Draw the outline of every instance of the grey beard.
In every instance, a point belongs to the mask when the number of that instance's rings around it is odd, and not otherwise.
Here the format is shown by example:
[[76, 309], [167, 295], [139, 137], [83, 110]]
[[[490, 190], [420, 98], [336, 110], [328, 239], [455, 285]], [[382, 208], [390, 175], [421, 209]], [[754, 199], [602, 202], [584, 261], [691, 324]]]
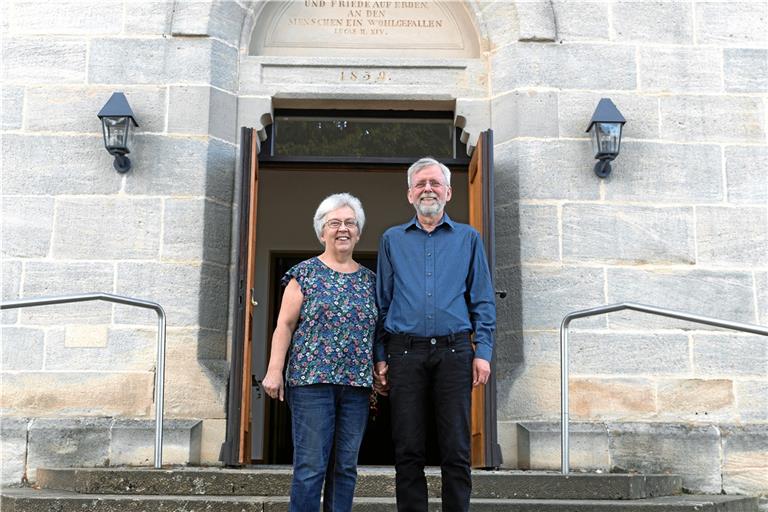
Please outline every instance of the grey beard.
[[443, 210], [444, 204], [436, 200], [432, 205], [425, 205], [418, 201], [414, 204], [414, 206], [417, 212], [421, 215], [425, 217], [430, 217], [438, 215]]

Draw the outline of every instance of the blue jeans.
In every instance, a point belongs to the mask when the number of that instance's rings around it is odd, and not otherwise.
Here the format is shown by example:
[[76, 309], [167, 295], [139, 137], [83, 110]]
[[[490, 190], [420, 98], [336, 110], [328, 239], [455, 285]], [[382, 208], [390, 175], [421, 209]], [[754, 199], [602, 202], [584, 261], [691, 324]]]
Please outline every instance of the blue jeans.
[[292, 416], [292, 430], [294, 450], [293, 461], [294, 472], [291, 487], [290, 512], [317, 512], [320, 507], [320, 497], [324, 479], [323, 508], [324, 512], [343, 512], [351, 510], [357, 475], [357, 459], [368, 417], [370, 388], [328, 384], [316, 384], [303, 386], [288, 386], [287, 397]]

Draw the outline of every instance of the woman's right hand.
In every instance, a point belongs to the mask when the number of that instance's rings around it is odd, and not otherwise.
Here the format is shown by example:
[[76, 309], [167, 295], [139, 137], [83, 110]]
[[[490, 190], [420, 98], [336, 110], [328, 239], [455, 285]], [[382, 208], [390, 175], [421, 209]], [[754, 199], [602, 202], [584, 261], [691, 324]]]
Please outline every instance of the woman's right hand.
[[262, 387], [269, 396], [274, 399], [279, 399], [280, 401], [284, 401], [284, 386], [282, 370], [278, 369], [268, 369], [267, 373], [262, 381]]

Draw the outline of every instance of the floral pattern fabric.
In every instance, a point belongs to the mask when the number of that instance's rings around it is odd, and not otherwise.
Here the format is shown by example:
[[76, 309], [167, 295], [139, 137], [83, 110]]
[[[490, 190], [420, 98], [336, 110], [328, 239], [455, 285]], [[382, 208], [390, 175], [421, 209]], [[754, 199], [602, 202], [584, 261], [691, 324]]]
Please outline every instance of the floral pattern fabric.
[[364, 267], [350, 274], [334, 271], [315, 257], [293, 266], [283, 277], [281, 283], [285, 287], [292, 278], [296, 279], [304, 296], [297, 326], [292, 337], [286, 374], [286, 383], [291, 386], [296, 386], [323, 383], [367, 387], [372, 387], [372, 347], [378, 313], [375, 302], [375, 273]]

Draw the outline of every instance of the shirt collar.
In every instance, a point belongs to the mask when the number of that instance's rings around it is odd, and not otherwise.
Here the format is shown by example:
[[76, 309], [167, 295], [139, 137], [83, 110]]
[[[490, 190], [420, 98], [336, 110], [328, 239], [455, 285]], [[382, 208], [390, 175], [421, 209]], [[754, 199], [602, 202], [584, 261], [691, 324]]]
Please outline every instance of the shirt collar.
[[[453, 229], [456, 227], [454, 222], [444, 210], [443, 216], [440, 221], [435, 228], [436, 229], [443, 225], [445, 225]], [[423, 229], [418, 221], [418, 218], [415, 214], [414, 217], [407, 223], [403, 226], [405, 231], [407, 231], [413, 228], [423, 230]]]

